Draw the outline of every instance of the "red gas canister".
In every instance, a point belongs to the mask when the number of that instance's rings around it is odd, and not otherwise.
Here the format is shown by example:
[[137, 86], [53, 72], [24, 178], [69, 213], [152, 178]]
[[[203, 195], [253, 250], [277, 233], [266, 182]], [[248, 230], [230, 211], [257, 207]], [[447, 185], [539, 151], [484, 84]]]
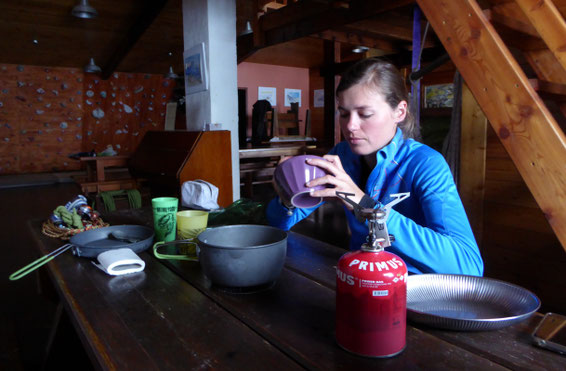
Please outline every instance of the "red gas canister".
[[363, 245], [359, 251], [349, 252], [342, 256], [337, 265], [336, 298], [336, 340], [341, 347], [355, 354], [372, 357], [388, 357], [396, 355], [404, 349], [406, 342], [406, 327], [407, 267], [401, 258], [383, 249], [390, 245], [392, 236], [388, 235], [385, 221], [388, 215], [389, 206], [407, 197], [408, 194], [381, 209], [358, 209], [357, 214], [369, 219], [369, 231], [368, 242]]
[[402, 351], [405, 346], [406, 322], [406, 286], [407, 270], [403, 261], [397, 256], [386, 251], [370, 252], [362, 250], [345, 254], [340, 260], [337, 267], [336, 310], [336, 337], [339, 344], [345, 349], [357, 354], [374, 357], [385, 357], [392, 356]]

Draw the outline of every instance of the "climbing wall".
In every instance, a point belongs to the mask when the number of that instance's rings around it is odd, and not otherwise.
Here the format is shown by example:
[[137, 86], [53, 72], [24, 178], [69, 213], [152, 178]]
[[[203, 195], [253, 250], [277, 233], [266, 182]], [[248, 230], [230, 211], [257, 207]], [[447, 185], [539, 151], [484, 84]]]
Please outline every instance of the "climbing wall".
[[11, 174], [74, 170], [79, 169], [79, 163], [66, 157], [70, 154], [81, 150], [83, 118], [82, 102], [83, 74], [79, 69], [8, 65], [0, 65], [0, 174]]
[[115, 73], [107, 80], [102, 80], [95, 75], [87, 74], [84, 81], [84, 125], [83, 148], [87, 151], [93, 150], [100, 152], [110, 145], [121, 154], [132, 154], [147, 130], [163, 130], [165, 121], [166, 104], [170, 100], [173, 90], [174, 81], [158, 75], [119, 73]]
[[94, 150], [100, 152], [110, 145], [120, 154], [131, 154], [147, 130], [163, 130], [166, 104], [170, 99], [174, 86], [174, 81], [158, 75], [115, 73], [107, 80], [101, 80], [97, 75], [85, 74], [80, 69], [14, 65], [0, 65], [0, 175], [79, 170], [80, 162], [67, 157], [72, 154]]

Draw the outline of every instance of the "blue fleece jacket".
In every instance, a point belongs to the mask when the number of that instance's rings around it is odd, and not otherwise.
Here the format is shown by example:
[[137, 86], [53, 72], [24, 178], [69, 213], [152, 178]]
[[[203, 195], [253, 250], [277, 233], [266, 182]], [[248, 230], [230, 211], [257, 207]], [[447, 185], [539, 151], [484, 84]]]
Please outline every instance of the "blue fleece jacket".
[[[356, 184], [382, 206], [392, 201], [391, 194], [410, 192], [410, 197], [392, 207], [387, 223], [389, 233], [394, 235], [395, 240], [387, 250], [400, 256], [406, 263], [410, 273], [443, 273], [464, 274], [481, 276], [483, 272], [483, 262], [448, 165], [441, 154], [429, 147], [412, 139], [404, 139], [401, 130], [397, 129], [396, 134], [390, 143], [376, 153], [377, 164], [368, 177], [366, 184], [362, 184], [361, 173], [363, 157], [353, 153], [346, 142], [340, 143], [329, 152], [339, 156], [345, 170]], [[276, 197], [267, 206], [267, 219], [271, 225], [287, 230], [314, 211], [317, 207], [308, 209], [294, 209], [291, 216]], [[359, 249], [365, 241], [368, 234], [367, 223], [359, 223], [351, 211], [346, 210], [346, 215], [351, 231], [350, 250]]]

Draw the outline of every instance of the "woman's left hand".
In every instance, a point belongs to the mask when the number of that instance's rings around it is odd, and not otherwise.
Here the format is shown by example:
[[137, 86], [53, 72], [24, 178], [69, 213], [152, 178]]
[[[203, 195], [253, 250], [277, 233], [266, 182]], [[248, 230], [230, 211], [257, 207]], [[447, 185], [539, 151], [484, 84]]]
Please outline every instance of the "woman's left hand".
[[[361, 200], [365, 193], [359, 188], [345, 171], [338, 156], [334, 155], [323, 155], [324, 160], [318, 159], [307, 159], [308, 164], [322, 168], [327, 172], [327, 175], [309, 181], [306, 185], [310, 187], [321, 185], [327, 186], [324, 190], [315, 190], [311, 195], [314, 197], [337, 197], [335, 192], [344, 192], [353, 194], [353, 196], [348, 196], [350, 200], [358, 204]], [[353, 209], [352, 205], [341, 199], [348, 209], [352, 210]]]

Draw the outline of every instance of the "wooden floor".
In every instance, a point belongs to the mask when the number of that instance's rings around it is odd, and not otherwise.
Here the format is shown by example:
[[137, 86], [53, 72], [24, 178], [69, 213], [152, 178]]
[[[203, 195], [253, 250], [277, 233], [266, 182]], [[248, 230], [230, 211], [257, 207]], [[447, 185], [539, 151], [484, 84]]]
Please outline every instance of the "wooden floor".
[[[0, 177], [0, 199], [1, 221], [0, 236], [3, 255], [0, 263], [2, 272], [1, 284], [3, 303], [0, 315], [0, 370], [36, 370], [41, 369], [56, 310], [56, 297], [48, 291], [38, 292], [38, 274], [32, 274], [14, 282], [8, 280], [9, 275], [38, 257], [38, 253], [27, 230], [27, 220], [36, 218], [47, 219], [56, 206], [64, 204], [80, 193], [80, 189], [74, 183], [57, 180], [31, 179], [25, 176], [19, 184], [17, 178], [9, 178], [9, 187], [2, 187], [2, 180]], [[297, 224], [293, 230], [339, 246], [348, 246], [347, 224], [340, 206], [327, 204], [316, 214]], [[67, 366], [83, 370], [90, 368], [90, 361], [80, 346], [80, 341], [74, 332], [70, 323], [64, 322], [58, 337], [57, 347], [52, 350], [47, 369], [54, 369]], [[254, 192], [254, 200], [264, 202], [274, 196], [270, 187]], [[45, 275], [46, 270], [40, 268], [40, 274]]]

